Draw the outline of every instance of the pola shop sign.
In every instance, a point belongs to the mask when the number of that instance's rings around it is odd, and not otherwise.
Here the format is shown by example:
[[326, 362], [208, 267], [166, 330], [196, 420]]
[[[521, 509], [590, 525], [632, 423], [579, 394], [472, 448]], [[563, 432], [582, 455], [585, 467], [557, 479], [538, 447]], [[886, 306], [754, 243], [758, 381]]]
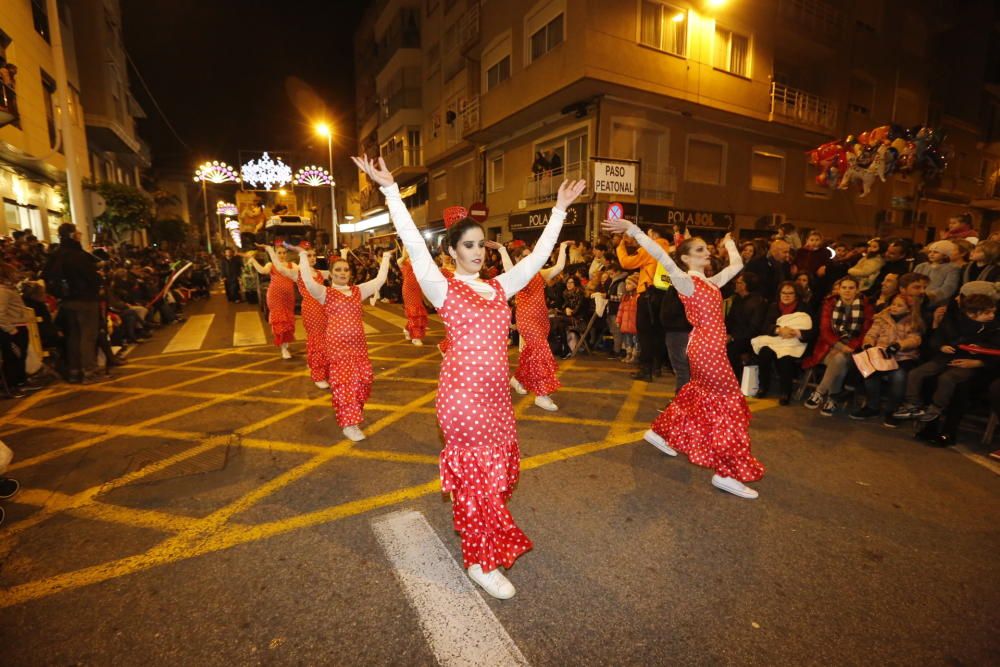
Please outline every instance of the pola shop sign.
[[[517, 231], [544, 227], [549, 220], [552, 209], [547, 208], [509, 216], [508, 224], [510, 231]], [[581, 224], [586, 218], [586, 203], [572, 204], [568, 209], [563, 226], [572, 226]]]

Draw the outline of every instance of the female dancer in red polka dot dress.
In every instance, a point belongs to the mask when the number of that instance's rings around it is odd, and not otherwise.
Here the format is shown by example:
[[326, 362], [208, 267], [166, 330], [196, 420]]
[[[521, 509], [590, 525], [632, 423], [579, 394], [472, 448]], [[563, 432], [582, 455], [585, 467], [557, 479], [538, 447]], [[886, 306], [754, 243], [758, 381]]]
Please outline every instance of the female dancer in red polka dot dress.
[[406, 338], [417, 346], [423, 345], [422, 340], [426, 334], [428, 319], [428, 314], [423, 302], [423, 296], [413, 271], [412, 265], [404, 248], [402, 256], [398, 264], [402, 278], [402, 295], [407, 324], [403, 331]]
[[[324, 340], [328, 365], [328, 378], [333, 406], [344, 435], [355, 443], [366, 438], [359, 425], [363, 419], [363, 408], [368, 399], [374, 378], [368, 354], [362, 317], [362, 302], [380, 290], [388, 275], [391, 251], [383, 254], [379, 271], [375, 278], [360, 285], [349, 286], [350, 268], [347, 260], [337, 259], [330, 268], [331, 287], [325, 287], [316, 280], [313, 271], [299, 271], [308, 292], [324, 309], [326, 325]], [[311, 267], [307, 249], [299, 248], [300, 263], [304, 268]]]
[[[276, 271], [275, 266], [279, 264], [292, 271], [293, 265], [287, 261], [285, 248], [278, 248], [276, 256], [279, 262], [269, 262], [263, 266], [258, 263], [252, 253], [249, 255], [250, 263], [259, 273], [271, 275], [266, 297], [269, 314], [268, 320], [272, 330], [274, 344], [280, 348], [283, 359], [290, 359], [292, 355], [289, 349], [289, 344], [294, 341], [295, 321], [295, 281]], [[266, 247], [258, 244], [261, 249]]]
[[[548, 411], [557, 411], [558, 407], [551, 398], [551, 394], [558, 390], [561, 385], [556, 375], [558, 367], [548, 342], [550, 327], [549, 317], [545, 294], [545, 284], [563, 270], [570, 241], [564, 241], [560, 246], [556, 263], [548, 269], [542, 269], [515, 298], [517, 328], [523, 342], [516, 371], [510, 382], [512, 388], [518, 393], [524, 395], [530, 392], [535, 394], [534, 404]], [[488, 242], [486, 246], [495, 249], [500, 253], [505, 271], [509, 271], [513, 265], [505, 247], [495, 242]], [[530, 253], [526, 246], [517, 250], [516, 254], [519, 262]]]
[[759, 480], [764, 475], [764, 467], [751, 453], [749, 433], [750, 412], [726, 355], [726, 334], [720, 288], [742, 270], [743, 263], [735, 244], [727, 233], [724, 242], [730, 258], [729, 266], [710, 278], [704, 277], [703, 270], [711, 259], [704, 239], [694, 237], [683, 241], [675, 253], [683, 271], [666, 252], [628, 220], [604, 222], [605, 231], [630, 234], [665, 268], [684, 306], [686, 315], [692, 326], [687, 352], [690, 363], [691, 381], [683, 386], [669, 406], [658, 416], [643, 438], [665, 453], [675, 456], [676, 450], [684, 452], [691, 462], [715, 470], [711, 483], [718, 488], [743, 498], [756, 498], [758, 493], [743, 483]]
[[509, 388], [509, 368], [506, 348], [510, 322], [508, 299], [522, 289], [541, 268], [555, 245], [567, 208], [584, 189], [584, 181], [566, 182], [560, 187], [556, 205], [533, 253], [510, 271], [486, 282], [478, 278], [485, 254], [485, 238], [481, 225], [468, 218], [449, 227], [445, 244], [456, 265], [454, 276], [446, 279], [436, 265], [401, 198], [392, 176], [380, 157], [377, 165], [366, 157], [353, 160], [383, 191], [395, 229], [410, 255], [416, 277], [425, 295], [443, 318], [449, 343], [441, 369], [436, 411], [445, 443], [440, 459], [442, 490], [452, 495], [455, 528], [461, 536], [463, 560], [471, 579], [493, 596], [504, 600], [514, 595], [515, 589], [497, 566], [511, 567], [516, 558], [533, 546], [517, 525], [506, 506], [518, 479], [520, 455]]

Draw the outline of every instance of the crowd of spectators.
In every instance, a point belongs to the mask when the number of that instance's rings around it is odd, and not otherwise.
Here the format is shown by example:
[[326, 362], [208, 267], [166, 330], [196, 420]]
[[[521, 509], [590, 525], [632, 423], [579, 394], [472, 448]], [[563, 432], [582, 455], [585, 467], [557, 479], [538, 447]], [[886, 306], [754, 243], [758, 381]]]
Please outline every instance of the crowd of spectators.
[[[58, 228], [58, 241], [48, 245], [23, 229], [0, 239], [0, 350], [2, 357], [0, 396], [20, 398], [45, 386], [45, 379], [60, 378], [75, 384], [98, 381], [109, 373], [111, 368], [125, 364], [123, 350], [149, 339], [156, 329], [183, 320], [183, 304], [193, 298], [206, 297], [217, 272], [213, 257], [200, 253], [183, 262], [162, 248], [125, 245], [84, 250], [76, 226], [66, 223]], [[38, 333], [33, 342], [29, 333]]]
[[[784, 407], [801, 395], [804, 406], [830, 418], [839, 413], [859, 421], [879, 417], [884, 426], [894, 428], [905, 420], [919, 421], [918, 437], [933, 445], [952, 445], [966, 410], [980, 407], [970, 397], [988, 397], [988, 409], [1000, 410], [1000, 324], [994, 317], [1000, 291], [1000, 233], [979, 241], [966, 216], [952, 219], [940, 240], [922, 246], [900, 237], [851, 242], [829, 239], [814, 230], [801, 234], [788, 223], [766, 235], [738, 244], [744, 270], [724, 289], [729, 359], [737, 379], [742, 382], [747, 368], [748, 394], [761, 398], [774, 395]], [[550, 344], [554, 354], [567, 358], [584, 349], [606, 353], [635, 367], [633, 378], [651, 382], [669, 367], [675, 375], [678, 391], [688, 379], [686, 348], [690, 327], [680, 300], [653, 258], [628, 238], [600, 238], [596, 242], [576, 241], [571, 245], [566, 270], [546, 283], [551, 326]], [[708, 275], [720, 270], [730, 262], [725, 247], [707, 238], [713, 259]], [[671, 239], [652, 228], [648, 235], [667, 249], [680, 241], [679, 228]], [[496, 253], [489, 253], [485, 273], [501, 271]], [[862, 357], [877, 361], [870, 368]]]

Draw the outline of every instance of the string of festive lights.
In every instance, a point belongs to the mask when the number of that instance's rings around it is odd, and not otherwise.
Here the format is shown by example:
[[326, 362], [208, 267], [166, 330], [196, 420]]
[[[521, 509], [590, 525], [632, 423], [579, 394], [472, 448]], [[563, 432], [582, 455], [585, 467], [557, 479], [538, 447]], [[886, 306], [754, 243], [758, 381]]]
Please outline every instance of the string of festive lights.
[[275, 161], [265, 151], [259, 160], [252, 160], [242, 165], [241, 170], [242, 180], [257, 189], [272, 190], [283, 186], [293, 180], [292, 168], [284, 163], [279, 156]]
[[332, 185], [332, 177], [327, 169], [313, 165], [310, 165], [299, 170], [295, 177], [294, 184], [314, 187], [327, 186]]
[[195, 172], [194, 180], [197, 182], [205, 181], [218, 184], [223, 183], [240, 181], [239, 176], [233, 167], [224, 162], [213, 161], [203, 163]]

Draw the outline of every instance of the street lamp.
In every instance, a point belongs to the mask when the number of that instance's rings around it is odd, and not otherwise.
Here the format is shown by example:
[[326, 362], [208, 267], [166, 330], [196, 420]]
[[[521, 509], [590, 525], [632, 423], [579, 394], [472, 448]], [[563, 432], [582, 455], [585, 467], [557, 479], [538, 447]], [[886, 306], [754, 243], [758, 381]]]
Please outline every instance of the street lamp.
[[[329, 171], [332, 175], [333, 170], [332, 155], [332, 129], [326, 122], [317, 123], [314, 129], [317, 134], [327, 139], [328, 149], [328, 165]], [[336, 251], [338, 247], [338, 227], [339, 223], [337, 210], [335, 200], [335, 182], [331, 177], [330, 182], [333, 236], [332, 239], [333, 249]]]
[[214, 161], [205, 161], [195, 172], [194, 181], [201, 183], [203, 194], [203, 200], [205, 220], [206, 243], [208, 253], [212, 254], [210, 223], [207, 199], [207, 182], [218, 184], [229, 182], [238, 182], [239, 178], [234, 169], [224, 162]]

